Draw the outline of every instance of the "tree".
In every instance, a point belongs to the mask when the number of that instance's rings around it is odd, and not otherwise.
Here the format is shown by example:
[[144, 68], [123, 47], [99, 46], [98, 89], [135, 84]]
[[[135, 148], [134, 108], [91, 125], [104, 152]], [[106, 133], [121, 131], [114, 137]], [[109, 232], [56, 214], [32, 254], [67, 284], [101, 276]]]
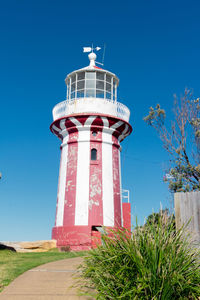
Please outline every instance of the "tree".
[[144, 119], [145, 122], [156, 130], [163, 144], [163, 146], [170, 156], [170, 162], [171, 166], [165, 179], [169, 184], [170, 191], [175, 192], [184, 192], [196, 190], [200, 190], [200, 98], [194, 99], [191, 91], [186, 89], [184, 95], [178, 99], [175, 94], [174, 99], [173, 113], [174, 117], [169, 126], [166, 125], [166, 115], [165, 110], [161, 108], [159, 104], [154, 108], [150, 107], [149, 114]]
[[173, 226], [174, 230], [175, 230], [176, 227], [175, 222], [175, 218], [174, 214], [170, 214], [169, 209], [167, 208], [163, 209], [160, 209], [159, 212], [155, 213], [155, 212], [151, 214], [147, 217], [146, 222], [144, 226], [145, 227], [153, 224], [159, 226], [159, 223], [162, 218], [163, 225], [164, 225], [168, 228]]
[[170, 209], [166, 208], [164, 209], [160, 209], [159, 212], [156, 213], [154, 212], [148, 216], [146, 220], [146, 224], [158, 224], [158, 221], [161, 216], [164, 216], [165, 218], [166, 219], [170, 217], [169, 210]]

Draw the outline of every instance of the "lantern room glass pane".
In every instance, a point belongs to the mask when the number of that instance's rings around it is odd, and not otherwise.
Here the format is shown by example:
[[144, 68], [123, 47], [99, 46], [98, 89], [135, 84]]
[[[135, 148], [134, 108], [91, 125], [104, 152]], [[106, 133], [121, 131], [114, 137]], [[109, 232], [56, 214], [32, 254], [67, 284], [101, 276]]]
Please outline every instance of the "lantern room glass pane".
[[83, 80], [79, 81], [77, 83], [77, 90], [84, 89], [85, 81]]
[[106, 81], [110, 83], [111, 83], [111, 76], [107, 74], [106, 75]]
[[100, 72], [97, 72], [96, 75], [97, 79], [100, 80], [104, 80], [104, 73]]
[[95, 89], [86, 89], [86, 92], [85, 96], [88, 97], [96, 97], [96, 95], [95, 91], [96, 93]]
[[95, 88], [95, 80], [86, 80], [86, 88]]
[[71, 92], [74, 92], [75, 90], [75, 84], [74, 82], [71, 86]]
[[111, 93], [111, 84], [107, 83], [106, 84], [106, 91]]
[[72, 75], [71, 78], [72, 83], [74, 83], [76, 80], [76, 75]]
[[99, 89], [105, 90], [104, 89], [104, 82], [102, 81], [97, 80], [96, 83], [96, 88]]
[[96, 90], [96, 97], [99, 98], [104, 98], [104, 91], [102, 90]]
[[86, 72], [86, 79], [95, 79], [95, 72]]
[[85, 79], [85, 72], [80, 72], [82, 73], [78, 73], [78, 80], [82, 80]]
[[115, 86], [113, 84], [113, 100], [115, 100]]
[[77, 97], [79, 98], [83, 98], [84, 96], [84, 90], [80, 90], [78, 91], [77, 92]]
[[71, 99], [74, 99], [75, 97], [75, 92], [72, 92], [71, 95]]
[[106, 92], [106, 99], [111, 99], [111, 93]]

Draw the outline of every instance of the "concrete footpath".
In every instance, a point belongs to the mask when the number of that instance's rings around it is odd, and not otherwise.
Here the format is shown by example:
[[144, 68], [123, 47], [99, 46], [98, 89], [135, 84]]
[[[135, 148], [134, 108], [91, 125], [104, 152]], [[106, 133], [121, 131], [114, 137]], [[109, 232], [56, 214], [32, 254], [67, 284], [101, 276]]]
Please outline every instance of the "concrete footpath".
[[45, 264], [37, 267], [28, 271], [21, 275], [17, 278], [7, 287], [3, 291], [0, 295], [0, 300], [64, 300], [62, 299], [69, 300], [90, 300], [95, 298], [84, 296], [80, 296], [79, 297], [80, 293], [75, 285], [77, 285], [76, 281], [74, 277], [78, 277], [78, 273], [77, 269], [78, 265], [82, 262], [83, 258], [79, 257], [75, 258], [71, 258]]

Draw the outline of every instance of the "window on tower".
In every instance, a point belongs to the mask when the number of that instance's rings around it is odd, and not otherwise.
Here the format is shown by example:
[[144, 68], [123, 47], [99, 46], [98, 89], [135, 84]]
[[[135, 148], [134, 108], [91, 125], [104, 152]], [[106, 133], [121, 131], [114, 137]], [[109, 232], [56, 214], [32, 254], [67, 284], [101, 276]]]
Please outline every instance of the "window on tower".
[[91, 160], [93, 161], [97, 160], [97, 149], [93, 148], [92, 150], [91, 148]]
[[97, 136], [97, 131], [93, 131], [92, 134], [93, 136]]

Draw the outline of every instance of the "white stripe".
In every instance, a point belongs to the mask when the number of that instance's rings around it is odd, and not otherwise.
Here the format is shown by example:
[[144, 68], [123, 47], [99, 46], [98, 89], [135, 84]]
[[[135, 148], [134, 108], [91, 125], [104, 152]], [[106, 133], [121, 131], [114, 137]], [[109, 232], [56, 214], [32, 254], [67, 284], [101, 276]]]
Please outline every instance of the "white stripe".
[[103, 117], [102, 118], [104, 125], [104, 127], [102, 133], [102, 183], [103, 191], [102, 195], [103, 201], [103, 225], [106, 226], [114, 226], [114, 206], [113, 187], [113, 167], [112, 146], [112, 136], [111, 132], [109, 133], [107, 129], [108, 129], [109, 124], [107, 118]]
[[89, 117], [88, 118], [85, 122], [84, 125], [84, 128], [86, 126], [90, 126], [96, 118], [96, 116], [91, 116]]
[[124, 122], [120, 121], [117, 122], [113, 125], [109, 128], [115, 129], [121, 126]]
[[109, 123], [107, 118], [105, 117], [101, 117], [102, 121], [103, 121], [104, 127], [109, 127]]
[[[85, 131], [83, 126], [80, 127], [82, 128], [77, 128], [79, 132], [78, 143], [78, 152], [77, 171], [76, 192], [76, 196], [75, 219], [75, 225], [88, 225], [88, 218], [89, 196], [89, 181], [90, 159], [90, 127], [93, 121], [96, 117], [97, 116], [93, 117], [89, 117], [86, 121], [85, 124], [87, 128], [85, 128]], [[73, 121], [75, 124], [74, 120]]]
[[119, 159], [119, 173], [120, 189], [120, 195], [121, 211], [121, 223], [123, 227], [123, 211], [122, 204], [123, 206], [122, 201], [122, 186], [121, 171], [121, 154], [120, 147], [118, 151]]
[[59, 128], [54, 125], [52, 125], [52, 129], [55, 131], [59, 132], [61, 130]]
[[62, 119], [60, 122], [60, 128], [63, 130], [67, 129], [66, 128], [65, 123], [66, 119]]
[[61, 146], [63, 146], [65, 144], [64, 139], [67, 134], [68, 136], [68, 132], [65, 125], [65, 119], [64, 119], [60, 121], [60, 124], [61, 132], [59, 132], [61, 136], [62, 134], [63, 142]]
[[125, 135], [127, 132], [129, 128], [130, 127], [126, 124], [125, 123], [125, 128], [122, 133], [119, 137], [119, 139], [118, 137], [119, 143], [125, 136]]
[[67, 143], [69, 136], [70, 135], [66, 135], [63, 141], [64, 146], [62, 147], [61, 162], [59, 178], [58, 199], [57, 207], [56, 226], [63, 226], [64, 211], [65, 195], [66, 178], [67, 170], [67, 165], [68, 149], [68, 145]]
[[77, 126], [83, 127], [81, 126], [83, 126], [76, 118], [72, 117], [69, 118], [71, 122], [72, 122]]

